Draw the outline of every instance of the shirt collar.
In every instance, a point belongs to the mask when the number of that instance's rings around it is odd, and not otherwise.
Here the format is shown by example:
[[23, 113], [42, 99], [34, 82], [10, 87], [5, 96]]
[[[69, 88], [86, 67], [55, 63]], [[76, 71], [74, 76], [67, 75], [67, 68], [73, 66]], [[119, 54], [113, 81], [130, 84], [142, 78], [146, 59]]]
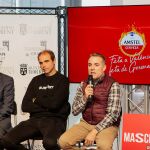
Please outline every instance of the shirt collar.
[[101, 83], [104, 78], [105, 74], [105, 73], [101, 75], [98, 79], [94, 80], [94, 86], [95, 86], [99, 83]]

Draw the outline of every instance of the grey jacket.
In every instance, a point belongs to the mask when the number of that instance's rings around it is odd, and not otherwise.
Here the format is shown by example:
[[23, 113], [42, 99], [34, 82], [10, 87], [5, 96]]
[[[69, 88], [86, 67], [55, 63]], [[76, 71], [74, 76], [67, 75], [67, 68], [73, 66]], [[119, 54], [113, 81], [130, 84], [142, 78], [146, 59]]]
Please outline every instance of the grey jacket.
[[0, 138], [2, 133], [3, 132], [8, 131], [11, 127], [11, 114], [13, 113], [14, 109], [14, 82], [13, 78], [7, 75], [0, 73]]

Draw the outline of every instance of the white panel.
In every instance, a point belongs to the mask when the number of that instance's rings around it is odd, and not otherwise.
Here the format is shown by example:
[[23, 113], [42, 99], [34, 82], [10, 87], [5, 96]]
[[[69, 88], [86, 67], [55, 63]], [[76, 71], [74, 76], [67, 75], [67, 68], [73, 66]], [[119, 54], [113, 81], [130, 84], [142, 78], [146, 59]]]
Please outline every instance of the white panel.
[[139, 5], [146, 4], [150, 4], [150, 0], [123, 0], [123, 5]]
[[110, 1], [111, 5], [139, 5], [150, 4], [150, 0], [114, 0], [116, 1], [112, 0]]
[[113, 5], [123, 5], [123, 0], [110, 0], [110, 4]]
[[57, 36], [58, 38], [57, 25], [57, 16], [53, 15], [0, 15], [0, 21], [1, 19], [0, 26], [0, 61], [2, 62], [0, 66], [0, 72], [10, 75], [14, 78], [15, 86], [15, 99], [17, 103], [18, 108], [18, 112], [17, 116], [18, 122], [19, 122], [29, 117], [28, 116], [27, 114], [23, 114], [21, 110], [21, 103], [27, 87], [32, 78], [37, 75], [41, 73], [37, 59], [37, 55], [41, 50], [45, 49], [49, 49], [53, 50], [56, 56], [56, 60], [58, 60], [58, 49], [57, 42], [58, 44]]
[[82, 0], [82, 6], [107, 6], [108, 5], [109, 7], [110, 3], [110, 0]]

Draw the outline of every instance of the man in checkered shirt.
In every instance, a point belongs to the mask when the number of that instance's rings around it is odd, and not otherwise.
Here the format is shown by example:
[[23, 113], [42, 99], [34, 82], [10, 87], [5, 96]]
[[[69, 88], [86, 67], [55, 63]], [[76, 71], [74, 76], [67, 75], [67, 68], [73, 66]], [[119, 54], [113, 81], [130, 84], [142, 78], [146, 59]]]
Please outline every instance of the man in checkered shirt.
[[[68, 130], [60, 137], [59, 142], [60, 147], [65, 150], [73, 150], [76, 143], [78, 141], [84, 140], [84, 144], [87, 146], [92, 145], [95, 141], [97, 146], [97, 150], [112, 150], [113, 143], [118, 134], [118, 132], [121, 116], [120, 88], [119, 83], [115, 81], [112, 77], [108, 76], [105, 72], [106, 69], [105, 58], [102, 54], [96, 53], [92, 53], [88, 60], [88, 74], [93, 77], [93, 83], [89, 84], [88, 80], [82, 81], [80, 85], [77, 90], [76, 95], [73, 102], [72, 108], [72, 112], [75, 116], [82, 112], [82, 117], [79, 124], [74, 125], [73, 127]], [[93, 97], [91, 100], [91, 95]]]

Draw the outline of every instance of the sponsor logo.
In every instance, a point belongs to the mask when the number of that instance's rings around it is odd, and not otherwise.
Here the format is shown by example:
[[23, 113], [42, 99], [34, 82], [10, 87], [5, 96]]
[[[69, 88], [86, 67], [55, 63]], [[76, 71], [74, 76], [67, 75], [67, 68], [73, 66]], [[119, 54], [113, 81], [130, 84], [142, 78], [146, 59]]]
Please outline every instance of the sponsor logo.
[[7, 26], [0, 26], [0, 35], [13, 35], [15, 31], [15, 27], [14, 26], [10, 26], [6, 25]]
[[21, 64], [20, 67], [20, 74], [22, 75], [26, 75], [27, 73], [27, 64]]
[[119, 47], [122, 53], [126, 55], [131, 57], [132, 56], [136, 56], [140, 55], [143, 51], [146, 45], [145, 39], [145, 35], [142, 33], [138, 32], [134, 26], [133, 25], [131, 31], [122, 33], [121, 36], [121, 37], [119, 41]]
[[27, 57], [32, 61], [35, 59], [37, 59], [37, 57], [40, 51], [47, 49], [47, 41], [45, 40], [41, 40], [39, 44], [40, 44], [40, 45], [36, 47], [32, 46], [34, 47], [25, 47], [25, 56]]
[[9, 51], [9, 41], [7, 40], [5, 40], [2, 42], [4, 47], [6, 47], [6, 50]]
[[5, 59], [5, 57], [6, 53], [4, 52], [0, 52], [0, 59], [1, 65], [2, 63]]
[[38, 75], [42, 73], [42, 71], [39, 66], [30, 66], [24, 63], [20, 65], [20, 74], [23, 75], [28, 75], [26, 74], [30, 75], [34, 75], [32, 74], [37, 75]]
[[39, 66], [30, 66], [29, 65], [28, 70], [29, 75], [35, 74], [33, 75], [38, 75], [42, 73], [42, 71]]
[[46, 86], [39, 86], [39, 90], [43, 90], [52, 89], [54, 88], [54, 86], [48, 85]]
[[140, 133], [132, 133], [124, 132], [124, 142], [128, 142], [131, 143], [129, 142], [138, 143], [150, 143], [150, 133], [144, 133], [146, 134]]
[[5, 60], [6, 56], [6, 55], [9, 51], [9, 40], [4, 40], [3, 42], [2, 40], [2, 45], [0, 47], [0, 61], [1, 63]]
[[40, 45], [44, 47], [44, 49], [47, 49], [47, 41], [43, 41], [45, 40], [41, 41], [40, 40]]
[[20, 34], [22, 35], [26, 35], [27, 33], [27, 24], [21, 24], [19, 25], [20, 27]]

